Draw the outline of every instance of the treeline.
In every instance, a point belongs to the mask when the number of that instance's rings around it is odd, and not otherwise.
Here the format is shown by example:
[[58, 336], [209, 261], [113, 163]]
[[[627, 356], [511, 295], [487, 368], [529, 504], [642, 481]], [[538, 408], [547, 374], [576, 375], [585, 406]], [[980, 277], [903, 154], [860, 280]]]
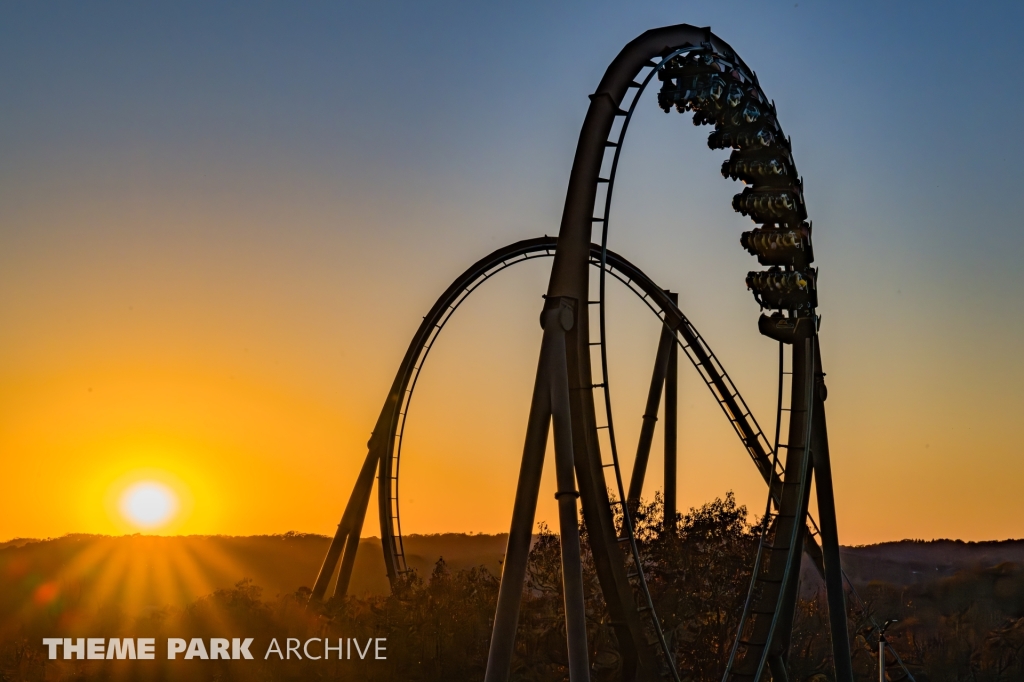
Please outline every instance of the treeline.
[[[0, 651], [0, 680], [104, 680], [113, 679], [216, 680], [480, 680], [483, 676], [499, 580], [484, 567], [451, 570], [442, 557], [429, 575], [410, 574], [391, 595], [338, 597], [308, 610], [308, 588], [268, 599], [251, 580], [212, 593], [182, 608], [163, 608], [135, 620], [127, 627], [117, 612], [97, 612], [86, 622], [62, 622], [59, 613], [37, 613], [3, 641]], [[877, 679], [877, 635], [872, 632], [872, 619], [900, 618], [888, 636], [918, 682], [1004, 682], [1024, 680], [1024, 574], [1019, 564], [1003, 564], [912, 587], [874, 582], [848, 598], [856, 679]], [[685, 680], [720, 682], [747, 592], [759, 532], [730, 494], [680, 516], [668, 531], [663, 526], [660, 499], [641, 507], [637, 516], [637, 533], [649, 586], [676, 662]], [[567, 674], [558, 538], [543, 526], [531, 554], [511, 678], [518, 681], [566, 680]], [[822, 682], [832, 679], [828, 622], [820, 597], [799, 602], [790, 656], [793, 682]], [[46, 660], [43, 637], [155, 637], [157, 658], [150, 661]], [[584, 551], [588, 636], [594, 681], [618, 680], [622, 664], [589, 553]], [[386, 639], [386, 659], [280, 660], [276, 654], [264, 657], [274, 638], [284, 651], [287, 639], [356, 640], [362, 648], [371, 639]], [[166, 660], [165, 641], [170, 638], [252, 637], [253, 660]], [[889, 680], [903, 680], [903, 668], [888, 660]], [[323, 654], [319, 643], [313, 644], [313, 655]]]

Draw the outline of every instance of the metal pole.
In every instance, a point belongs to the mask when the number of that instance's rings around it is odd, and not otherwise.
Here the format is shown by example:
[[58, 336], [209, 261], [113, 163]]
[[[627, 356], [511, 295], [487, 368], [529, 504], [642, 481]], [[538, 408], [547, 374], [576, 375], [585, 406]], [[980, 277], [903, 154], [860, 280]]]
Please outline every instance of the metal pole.
[[885, 682], [885, 673], [884, 669], [885, 667], [884, 663], [885, 659], [885, 638], [884, 634], [880, 634], [879, 641], [879, 682]]
[[665, 384], [671, 352], [676, 346], [675, 335], [666, 328], [663, 328], [660, 336], [641, 429], [627, 497], [630, 510], [635, 511], [639, 504], [654, 436], [654, 431], [661, 399], [662, 389]]
[[370, 491], [368, 488], [360, 508], [361, 512], [355, 520], [345, 548], [338, 577], [333, 596], [346, 596], [350, 584], [360, 540], [361, 532], [370, 498]]
[[814, 404], [812, 412], [812, 428], [811, 445], [817, 501], [819, 514], [820, 534], [835, 672], [837, 682], [853, 682], [852, 661], [848, 628], [845, 594], [841, 564], [825, 411], [823, 402], [826, 396], [818, 339], [816, 335], [812, 339], [815, 377]]
[[[379, 459], [379, 451], [371, 446], [358, 476], [334, 538], [333, 539], [311, 593], [310, 603], [323, 600], [343, 549], [352, 543], [353, 528], [357, 526], [361, 528], [373, 483], [375, 470]], [[344, 595], [347, 581], [343, 588], [340, 579], [335, 591]], [[355, 536], [357, 545], [359, 532], [357, 529]], [[352, 552], [354, 561], [355, 548]]]
[[550, 329], [552, 340], [548, 348], [548, 363], [551, 395], [551, 412], [554, 431], [555, 460], [557, 487], [556, 497], [559, 511], [563, 590], [568, 652], [570, 682], [590, 682], [585, 608], [577, 502], [580, 496], [577, 490], [574, 463], [571, 408], [569, 391], [565, 333], [574, 325], [574, 312], [570, 302], [560, 298], [559, 307], [545, 310], [545, 337]]
[[503, 565], [498, 598], [485, 675], [485, 682], [505, 682], [509, 675], [532, 537], [532, 533], [551, 416], [550, 372], [548, 367], [553, 341], [552, 334], [545, 330], [529, 416], [522, 463], [517, 488], [506, 552]]
[[[665, 378], [664, 425], [664, 505], [663, 516], [664, 528], [674, 530], [677, 511], [677, 432], [678, 408], [677, 404], [678, 392], [678, 346], [675, 333], [665, 328], [662, 333], [663, 337], [668, 336], [670, 340], [670, 349], [667, 370]], [[674, 304], [678, 305], [678, 293], [666, 292]]]

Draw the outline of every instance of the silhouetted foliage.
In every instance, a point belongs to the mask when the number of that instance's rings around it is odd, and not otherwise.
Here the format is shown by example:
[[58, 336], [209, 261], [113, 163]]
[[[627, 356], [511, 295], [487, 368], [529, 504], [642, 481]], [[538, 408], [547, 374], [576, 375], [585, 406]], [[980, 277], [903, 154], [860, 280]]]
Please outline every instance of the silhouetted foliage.
[[[269, 598], [250, 579], [215, 591], [182, 607], [152, 608], [141, 617], [127, 614], [117, 599], [89, 615], [76, 607], [82, 596], [66, 588], [55, 601], [23, 613], [16, 629], [8, 623], [0, 648], [0, 680], [85, 680], [152, 679], [175, 680], [477, 680], [483, 678], [499, 580], [483, 567], [452, 570], [441, 557], [427, 576], [406, 573], [390, 595], [337, 597], [308, 609], [309, 588]], [[849, 595], [849, 619], [856, 679], [877, 679], [877, 635], [871, 623], [897, 617], [887, 636], [918, 682], [1007, 682], [1024, 680], [1024, 567], [1015, 563], [1000, 563], [906, 585], [878, 581], [861, 585], [859, 598]], [[660, 497], [636, 510], [636, 532], [642, 564], [668, 643], [685, 680], [719, 682], [738, 627], [760, 531], [730, 493], [664, 524]], [[511, 677], [520, 682], [567, 680], [567, 667], [559, 538], [542, 524], [531, 550]], [[805, 572], [790, 651], [791, 679], [795, 682], [827, 682], [833, 679], [828, 617], [812, 572]], [[620, 679], [623, 663], [583, 531], [584, 584], [592, 677], [597, 682]], [[156, 661], [46, 660], [41, 637], [155, 637]], [[252, 660], [166, 660], [166, 638], [253, 637]], [[330, 661], [264, 656], [274, 638], [284, 653], [288, 638], [302, 642], [317, 637], [310, 654], [322, 654], [322, 640], [345, 647], [351, 658]], [[905, 680], [903, 668], [890, 655], [885, 663], [890, 682]], [[377, 661], [369, 644], [386, 637], [385, 659]]]

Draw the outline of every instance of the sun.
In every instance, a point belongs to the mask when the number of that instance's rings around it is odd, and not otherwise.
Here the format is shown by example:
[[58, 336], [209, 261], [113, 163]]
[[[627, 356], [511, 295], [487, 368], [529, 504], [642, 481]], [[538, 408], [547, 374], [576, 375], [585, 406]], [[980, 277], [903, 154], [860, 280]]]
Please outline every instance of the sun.
[[173, 520], [179, 509], [178, 497], [170, 487], [155, 481], [141, 481], [131, 485], [125, 489], [120, 498], [119, 508], [122, 515], [130, 524], [142, 529], [154, 529], [165, 525]]
[[215, 499], [203, 478], [177, 461], [157, 461], [155, 466], [140, 466], [134, 461], [127, 461], [120, 465], [99, 473], [90, 485], [84, 487], [82, 499], [83, 513], [105, 512], [105, 520], [111, 533], [135, 533], [156, 534], [179, 533], [183, 530], [194, 530], [189, 525], [195, 522], [194, 515], [197, 497], [204, 501], [203, 510], [206, 515], [210, 513], [209, 499]]

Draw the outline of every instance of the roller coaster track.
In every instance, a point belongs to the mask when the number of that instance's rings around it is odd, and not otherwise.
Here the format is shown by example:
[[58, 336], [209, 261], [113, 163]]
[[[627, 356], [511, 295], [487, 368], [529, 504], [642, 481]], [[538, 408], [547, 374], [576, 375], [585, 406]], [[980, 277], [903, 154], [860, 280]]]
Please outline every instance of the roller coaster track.
[[[514, 265], [535, 259], [553, 256], [557, 241], [553, 236], [519, 241], [500, 249], [479, 260], [457, 278], [438, 299], [424, 318], [408, 347], [378, 421], [389, 425], [383, 436], [375, 430], [370, 446], [389, 441], [379, 478], [383, 482], [378, 491], [384, 531], [385, 562], [391, 582], [408, 570], [404, 556], [398, 500], [399, 469], [407, 417], [420, 373], [435, 342], [451, 317], [471, 293], [498, 273]], [[723, 410], [762, 477], [778, 486], [778, 471], [773, 480], [770, 455], [772, 450], [758, 424], [722, 365], [697, 330], [660, 287], [637, 267], [614, 252], [604, 250], [605, 270], [637, 296], [665, 325], [678, 331], [680, 345]], [[593, 244], [590, 263], [599, 268], [603, 249]], [[344, 584], [339, 584], [335, 591], [344, 593]]]
[[[600, 269], [602, 253], [605, 261], [603, 269], [642, 301], [661, 322], [678, 334], [678, 343], [723, 411], [762, 477], [779, 485], [781, 470], [776, 467], [772, 476], [772, 448], [752, 413], [721, 363], [693, 325], [670, 299], [669, 295], [637, 267], [621, 256], [596, 245], [592, 246], [590, 265]], [[391, 482], [390, 495], [380, 497], [391, 501], [388, 517], [394, 539], [394, 575], [401, 575], [407, 571], [402, 546], [400, 516], [398, 506], [398, 483], [406, 421], [420, 373], [433, 346], [450, 318], [471, 293], [498, 273], [517, 264], [554, 255], [557, 239], [551, 236], [517, 242], [490, 254], [456, 280], [460, 287], [456, 292], [452, 286], [448, 291], [454, 293], [454, 299], [446, 292], [424, 320], [421, 330], [414, 338], [416, 358], [402, 382], [406, 387], [396, 418], [392, 463], [387, 481]]]
[[[692, 112], [694, 125], [715, 124], [707, 145], [713, 149], [733, 149], [731, 157], [722, 165], [722, 174], [750, 185], [733, 199], [733, 208], [761, 226], [743, 235], [740, 243], [769, 270], [748, 273], [747, 283], [761, 307], [779, 311], [758, 321], [760, 333], [793, 346], [786, 444], [780, 443], [784, 370], [780, 364], [779, 402], [775, 453], [784, 448], [787, 459], [780, 473], [778, 456], [774, 454], [769, 477], [769, 498], [751, 586], [734, 645], [722, 681], [760, 681], [768, 666], [774, 679], [785, 680], [802, 548], [812, 536], [804, 527], [813, 470], [826, 533], [823, 564], [837, 678], [852, 682], [845, 607], [823, 405], [825, 397], [818, 339], [816, 280], [802, 181], [797, 173], [791, 145], [778, 122], [776, 107], [761, 89], [756, 75], [730, 47], [707, 30], [684, 25], [649, 31], [627, 45], [608, 68], [594, 96], [581, 133], [563, 216], [559, 252], [574, 261], [585, 231], [583, 211], [599, 201], [599, 186], [607, 183], [603, 212], [591, 210], [591, 222], [602, 225], [602, 251], [606, 250], [614, 176], [630, 120], [643, 91], [657, 73], [662, 84], [657, 103], [666, 111]], [[581, 289], [576, 269], [556, 262], [549, 292], [572, 296]], [[600, 176], [610, 149], [610, 175]], [[776, 495], [774, 476], [781, 473], [781, 491]]]
[[[371, 471], [377, 469], [378, 497], [385, 565], [390, 582], [397, 586], [409, 569], [405, 557], [399, 502], [399, 477], [406, 425], [418, 381], [430, 352], [446, 325], [463, 302], [483, 284], [499, 273], [517, 264], [554, 255], [558, 238], [544, 237], [517, 242], [497, 250], [476, 262], [456, 279], [437, 300], [421, 323], [408, 348], [378, 421], [389, 426], [383, 435], [374, 432], [367, 458]], [[693, 324], [679, 309], [670, 296], [639, 268], [618, 254], [594, 244], [591, 249], [590, 265], [606, 272], [630, 291], [669, 329], [675, 332], [677, 342], [726, 416], [761, 476], [776, 489], [771, 499], [778, 500], [781, 473], [774, 461], [774, 450], [722, 364]], [[340, 554], [328, 557], [314, 588], [316, 599], [324, 598]], [[342, 572], [335, 587], [335, 594], [345, 594], [351, 572]], [[340, 552], [349, 537], [344, 523], [339, 526], [340, 537], [332, 545]], [[368, 499], [365, 481], [353, 491], [352, 500]], [[812, 556], [817, 556], [820, 571], [820, 550], [812, 540], [807, 547]], [[640, 588], [642, 601], [650, 601], [645, 586]], [[346, 554], [356, 551], [354, 542], [346, 548]], [[621, 473], [616, 463], [616, 480], [621, 482]], [[381, 459], [380, 444], [387, 444]], [[642, 581], [642, 569], [635, 578]], [[630, 525], [629, 537], [635, 539]]]
[[[482, 284], [508, 267], [544, 256], [553, 256], [557, 242], [555, 238], [546, 237], [516, 243], [493, 253], [470, 268], [450, 287], [426, 317], [409, 350], [415, 357], [401, 381], [405, 388], [392, 420], [394, 431], [393, 445], [382, 464], [378, 479], [379, 507], [385, 558], [389, 576], [400, 576], [410, 571], [405, 559], [399, 508], [399, 475], [406, 423], [419, 376], [432, 347], [458, 307]], [[780, 471], [772, 467], [772, 450], [755, 418], [720, 362], [689, 320], [682, 314], [666, 292], [626, 259], [597, 245], [592, 245], [590, 264], [618, 280], [640, 299], [673, 334], [726, 416], [766, 482], [780, 486]], [[671, 658], [645, 579], [632, 521], [628, 510], [620, 510], [623, 529], [623, 539], [629, 543], [633, 568], [628, 573], [640, 598], [640, 612], [647, 614], [668, 662]], [[609, 430], [612, 460], [602, 466], [612, 469], [618, 496], [608, 501], [611, 508], [621, 507], [625, 496], [621, 468], [614, 443], [611, 401], [604, 401], [605, 424], [596, 428]], [[602, 367], [608, 367], [605, 335], [601, 333]], [[608, 378], [601, 382], [608, 396]], [[665, 670], [673, 671], [673, 667], [667, 664]]]
[[[789, 141], [778, 122], [775, 105], [763, 93], [756, 76], [729, 45], [704, 28], [680, 25], [648, 31], [627, 45], [609, 66], [590, 102], [577, 145], [557, 243], [520, 242], [477, 262], [445, 292], [424, 320], [408, 350], [371, 437], [368, 454], [312, 594], [322, 599], [343, 552], [336, 591], [347, 588], [375, 471], [386, 567], [394, 589], [400, 589], [406, 566], [398, 509], [398, 471], [406, 417], [422, 364], [451, 314], [481, 283], [508, 265], [555, 252], [542, 320], [545, 332], [488, 658], [486, 681], [497, 682], [508, 678], [544, 447], [551, 422], [554, 427], [570, 679], [589, 680], [576, 517], [579, 499], [598, 576], [624, 657], [623, 680], [678, 673], [645, 584], [623, 484], [612, 416], [606, 337], [605, 286], [609, 274], [631, 287], [661, 319], [709, 387], [769, 487], [752, 581], [722, 682], [761, 682], [768, 669], [775, 682], [787, 681], [788, 654], [802, 554], [806, 548], [825, 581], [837, 682], [853, 682], [824, 408], [825, 392], [818, 334], [817, 279], [801, 179], [797, 173]], [[761, 308], [776, 312], [759, 318], [758, 331], [780, 343], [779, 393], [774, 444], [769, 443], [714, 354], [666, 293], [607, 248], [614, 184], [627, 130], [642, 93], [657, 74], [662, 86], [657, 99], [661, 109], [694, 112], [694, 125], [715, 124], [707, 144], [713, 149], [733, 149], [721, 173], [750, 185], [733, 199], [733, 208], [760, 225], [741, 237], [741, 244], [769, 270], [749, 272], [746, 280]], [[665, 660], [658, 664], [638, 616], [648, 617]], [[812, 473], [822, 522], [807, 526]], [[589, 265], [599, 267], [599, 300], [589, 301]], [[590, 304], [598, 304], [598, 341], [590, 342]], [[627, 540], [635, 571], [627, 573], [619, 547]], [[607, 430], [611, 462], [604, 462], [597, 436]], [[605, 424], [598, 423], [594, 394], [601, 390]], [[615, 499], [609, 498], [605, 469], [613, 469]], [[593, 378], [593, 349], [599, 349], [600, 377]], [[784, 344], [792, 345], [790, 371], [785, 370]], [[616, 506], [621, 514], [622, 538], [615, 529]], [[601, 227], [599, 244], [592, 244], [596, 227]]]

